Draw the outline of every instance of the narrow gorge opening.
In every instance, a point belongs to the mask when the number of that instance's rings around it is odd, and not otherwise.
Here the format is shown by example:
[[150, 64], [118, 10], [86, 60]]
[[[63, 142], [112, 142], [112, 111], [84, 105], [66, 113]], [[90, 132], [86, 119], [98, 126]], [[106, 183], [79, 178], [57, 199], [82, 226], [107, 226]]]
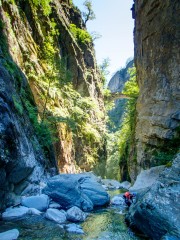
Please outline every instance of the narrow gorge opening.
[[95, 48], [95, 53], [99, 70], [102, 80], [102, 84], [104, 98], [106, 121], [105, 134], [107, 154], [106, 165], [105, 169], [98, 168], [92, 169], [96, 174], [106, 178], [114, 179], [122, 181], [131, 181], [129, 170], [130, 155], [134, 154], [133, 161], [136, 161], [135, 151], [132, 146], [134, 141], [135, 123], [135, 106], [139, 91], [136, 81], [136, 76], [133, 57], [134, 53], [133, 39], [134, 19], [132, 18], [133, 2], [131, 0], [124, 3], [113, 2], [113, 4], [108, 1], [103, 1], [103, 8], [101, 2], [91, 1], [74, 1], [81, 11], [86, 27], [93, 39], [93, 44]]
[[[179, 17], [180, 1], [138, 0], [115, 1], [77, 0], [0, 0], [0, 239], [14, 240], [18, 238], [23, 240], [34, 239], [110, 239], [179, 239], [180, 235], [179, 202], [180, 184], [179, 173], [180, 169], [179, 152], [180, 142], [179, 51]], [[130, 36], [124, 33], [130, 31]]]

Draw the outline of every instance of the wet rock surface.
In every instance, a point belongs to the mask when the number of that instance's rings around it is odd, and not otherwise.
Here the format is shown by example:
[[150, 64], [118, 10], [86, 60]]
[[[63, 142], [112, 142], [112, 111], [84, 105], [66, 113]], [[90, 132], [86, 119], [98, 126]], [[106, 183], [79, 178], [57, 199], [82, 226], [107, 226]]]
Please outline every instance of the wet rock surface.
[[167, 239], [180, 238], [180, 213], [179, 215], [180, 207], [180, 155], [179, 153], [173, 162], [172, 168], [166, 168], [160, 176], [151, 187], [145, 189], [138, 194], [136, 203], [132, 204], [130, 208], [127, 216], [127, 220], [129, 221], [131, 226], [136, 226], [140, 230], [149, 235], [152, 239], [159, 240], [164, 236], [163, 239]]

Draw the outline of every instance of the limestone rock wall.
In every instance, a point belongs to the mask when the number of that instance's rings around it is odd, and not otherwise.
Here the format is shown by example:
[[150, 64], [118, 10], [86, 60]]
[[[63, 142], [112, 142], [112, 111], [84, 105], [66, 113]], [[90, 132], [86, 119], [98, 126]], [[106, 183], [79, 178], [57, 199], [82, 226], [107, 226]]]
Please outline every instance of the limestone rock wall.
[[123, 89], [125, 83], [129, 78], [130, 76], [128, 72], [129, 68], [132, 68], [133, 66], [134, 61], [132, 60], [130, 61], [129, 61], [125, 68], [123, 68], [115, 73], [113, 77], [110, 80], [108, 84], [108, 88], [109, 88], [111, 92], [121, 92]]
[[136, 0], [133, 15], [135, 18], [135, 29], [134, 33], [135, 49], [135, 63], [137, 70], [137, 78], [140, 89], [140, 95], [137, 104], [137, 110], [138, 114], [137, 118], [136, 135], [137, 163], [136, 161], [131, 169], [131, 175], [132, 179], [135, 179], [135, 169], [139, 172], [141, 168], [145, 169], [157, 165], [165, 164], [172, 160], [173, 156], [177, 151], [180, 145], [179, 139], [180, 107], [180, 82], [179, 78], [180, 66], [180, 57], [179, 53], [180, 39], [180, 17], [179, 13], [180, 7], [180, 2], [176, 0], [171, 1], [167, 0], [162, 1], [158, 0], [144, 1], [146, 0]]
[[91, 169], [98, 164], [98, 156], [103, 156], [104, 148], [103, 140], [104, 124], [104, 110], [103, 99], [100, 87], [101, 83], [95, 60], [92, 41], [85, 42], [77, 40], [70, 29], [70, 24], [75, 24], [77, 29], [86, 30], [79, 10], [72, 5], [71, 1], [52, 0], [50, 5], [42, 5], [50, 1], [43, 1], [37, 5], [32, 1], [9, 1], [1, 0], [0, 5], [0, 117], [1, 122], [0, 131], [0, 209], [18, 202], [18, 196], [32, 191], [34, 185], [38, 184], [47, 173], [57, 173], [57, 171], [68, 173], [73, 173], [83, 170]]

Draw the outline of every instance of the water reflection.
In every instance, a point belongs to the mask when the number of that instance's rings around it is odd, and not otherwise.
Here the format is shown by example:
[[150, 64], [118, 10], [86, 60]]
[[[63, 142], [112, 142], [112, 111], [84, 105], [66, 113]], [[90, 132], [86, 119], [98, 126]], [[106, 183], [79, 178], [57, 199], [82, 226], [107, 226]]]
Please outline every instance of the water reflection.
[[96, 240], [94, 239], [103, 240], [109, 239], [118, 240], [122, 240], [143, 239], [141, 238], [135, 237], [131, 231], [128, 228], [125, 223], [123, 214], [119, 214], [120, 210], [116, 208], [109, 208], [105, 210], [99, 210], [94, 213], [88, 220], [82, 224], [83, 228], [87, 235], [82, 238], [85, 240]]

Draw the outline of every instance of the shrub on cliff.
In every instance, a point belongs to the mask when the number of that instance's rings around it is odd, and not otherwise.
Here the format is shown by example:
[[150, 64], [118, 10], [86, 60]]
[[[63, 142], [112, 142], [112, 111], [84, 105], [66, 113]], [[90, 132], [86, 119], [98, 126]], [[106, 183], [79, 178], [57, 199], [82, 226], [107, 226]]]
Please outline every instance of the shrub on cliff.
[[70, 30], [74, 37], [78, 43], [88, 43], [92, 42], [92, 38], [90, 34], [85, 30], [79, 28], [74, 24], [70, 24]]

